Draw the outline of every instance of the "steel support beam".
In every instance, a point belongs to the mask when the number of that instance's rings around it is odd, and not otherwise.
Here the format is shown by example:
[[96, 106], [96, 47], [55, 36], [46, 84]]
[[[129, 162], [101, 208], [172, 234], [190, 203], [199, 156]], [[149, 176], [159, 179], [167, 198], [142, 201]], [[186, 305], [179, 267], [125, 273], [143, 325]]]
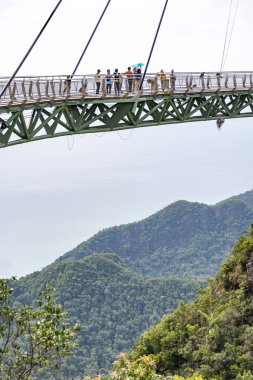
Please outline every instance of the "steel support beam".
[[206, 94], [200, 93], [192, 94], [167, 94], [156, 96], [141, 96], [137, 98], [91, 99], [68, 99], [64, 101], [16, 104], [0, 108], [0, 148], [43, 139], [78, 134], [105, 132], [135, 128], [180, 123], [212, 120], [216, 120], [221, 117], [225, 119], [230, 118], [253, 117], [253, 95], [250, 91], [238, 92], [229, 91], [225, 93], [216, 92]]

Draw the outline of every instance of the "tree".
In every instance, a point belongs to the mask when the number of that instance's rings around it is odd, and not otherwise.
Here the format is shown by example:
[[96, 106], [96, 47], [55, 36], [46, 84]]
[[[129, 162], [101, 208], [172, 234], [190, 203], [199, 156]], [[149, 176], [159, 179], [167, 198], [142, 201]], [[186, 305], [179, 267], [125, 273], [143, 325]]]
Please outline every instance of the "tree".
[[133, 380], [152, 380], [165, 379], [165, 377], [160, 376], [156, 374], [155, 369], [156, 371], [156, 364], [152, 357], [147, 356], [143, 356], [132, 362], [126, 353], [121, 353], [118, 358], [114, 365], [114, 372], [111, 373], [110, 380], [122, 380], [126, 379]]
[[0, 279], [0, 378], [8, 380], [11, 379], [23, 380], [28, 379], [39, 370], [47, 368], [57, 368], [57, 361], [60, 357], [70, 355], [73, 348], [77, 343], [75, 339], [75, 333], [79, 328], [78, 324], [71, 326], [66, 322], [66, 313], [56, 299], [51, 296], [52, 289], [47, 285], [44, 290], [40, 293], [35, 307], [17, 304], [12, 304], [11, 295], [13, 290], [10, 285], [9, 281]]

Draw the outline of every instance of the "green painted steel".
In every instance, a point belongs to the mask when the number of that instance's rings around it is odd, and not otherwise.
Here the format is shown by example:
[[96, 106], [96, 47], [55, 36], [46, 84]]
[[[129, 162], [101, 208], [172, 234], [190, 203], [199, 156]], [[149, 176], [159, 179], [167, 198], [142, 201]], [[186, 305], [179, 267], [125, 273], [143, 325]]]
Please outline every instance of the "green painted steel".
[[220, 91], [205, 93], [178, 93], [129, 97], [101, 98], [86, 98], [33, 102], [25, 102], [21, 104], [11, 104], [0, 107], [0, 148], [43, 139], [78, 134], [105, 132], [135, 128], [180, 123], [232, 118], [253, 117], [253, 95], [252, 91], [241, 90], [243, 91]]

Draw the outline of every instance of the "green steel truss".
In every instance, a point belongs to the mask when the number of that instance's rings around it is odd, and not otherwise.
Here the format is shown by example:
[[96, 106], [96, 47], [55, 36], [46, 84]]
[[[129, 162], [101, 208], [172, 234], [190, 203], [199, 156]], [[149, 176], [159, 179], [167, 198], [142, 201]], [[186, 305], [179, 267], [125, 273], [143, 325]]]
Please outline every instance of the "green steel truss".
[[212, 92], [214, 93], [169, 94], [153, 96], [148, 96], [102, 99], [104, 98], [80, 99], [74, 99], [47, 101], [4, 106], [0, 106], [0, 148], [22, 143], [60, 136], [98, 132], [105, 132], [135, 128], [178, 123], [223, 119], [230, 118], [253, 117], [253, 95], [252, 91], [222, 92]]

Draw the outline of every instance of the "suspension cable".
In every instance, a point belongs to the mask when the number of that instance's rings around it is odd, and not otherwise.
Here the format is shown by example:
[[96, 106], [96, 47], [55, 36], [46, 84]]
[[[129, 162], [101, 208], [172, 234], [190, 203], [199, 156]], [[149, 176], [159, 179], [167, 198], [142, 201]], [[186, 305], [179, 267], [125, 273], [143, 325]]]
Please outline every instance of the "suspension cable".
[[88, 48], [91, 41], [102, 19], [108, 7], [111, 0], [108, 0], [108, 1], [97, 23], [86, 45], [75, 67], [72, 73], [72, 78], [76, 72], [83, 57], [85, 53]]
[[3, 95], [12, 81], [15, 76], [22, 66], [28, 56], [37, 42], [40, 37], [56, 11], [60, 4], [61, 4], [62, 0], [59, 0], [57, 4], [47, 20], [37, 36], [27, 52], [14, 72], [10, 78], [7, 83], [2, 90], [0, 94], [0, 100]]
[[223, 68], [225, 65], [225, 64], [227, 57], [229, 49], [232, 36], [234, 28], [236, 18], [237, 14], [238, 7], [239, 5], [239, 1], [241, 0], [237, 0], [236, 9], [235, 7], [235, 12], [234, 16], [231, 30], [230, 35], [228, 41], [226, 52], [223, 64]]
[[155, 45], [156, 41], [160, 28], [165, 12], [168, 2], [168, 0], [166, 0], [165, 3], [161, 16], [159, 22], [156, 32], [151, 48], [148, 58], [144, 73], [143, 74], [139, 89], [140, 91], [142, 88], [142, 87], [145, 77], [149, 64], [151, 58]]
[[227, 24], [225, 37], [223, 49], [222, 59], [221, 61], [220, 72], [222, 72], [224, 59], [225, 51], [226, 50], [227, 38], [228, 32], [230, 21], [231, 12], [233, 0], [230, 0], [230, 4], [228, 18]]

